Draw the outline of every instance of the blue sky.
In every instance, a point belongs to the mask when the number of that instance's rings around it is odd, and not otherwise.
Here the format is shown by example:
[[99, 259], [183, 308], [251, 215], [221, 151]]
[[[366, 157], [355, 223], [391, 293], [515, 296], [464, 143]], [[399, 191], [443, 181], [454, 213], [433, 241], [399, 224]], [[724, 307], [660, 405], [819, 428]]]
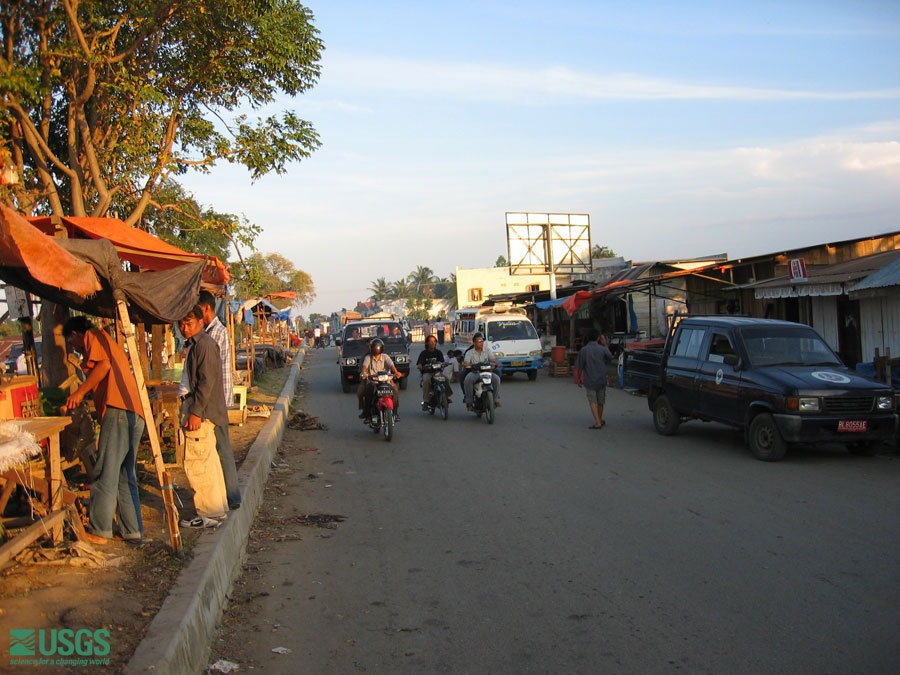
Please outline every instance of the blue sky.
[[505, 211], [590, 213], [593, 240], [634, 261], [726, 253], [735, 257], [900, 229], [900, 2], [553, 2], [366, 2], [309, 0], [325, 45], [322, 76], [314, 91], [271, 108], [292, 109], [316, 126], [324, 146], [283, 176], [269, 176], [252, 185], [245, 171], [226, 165], [185, 182], [201, 202], [222, 211], [242, 214], [263, 227], [257, 250], [282, 253], [313, 277], [319, 296], [303, 313], [339, 310], [367, 297], [369, 282], [382, 275], [392, 282], [422, 264], [447, 277], [458, 267], [489, 267], [506, 249]]

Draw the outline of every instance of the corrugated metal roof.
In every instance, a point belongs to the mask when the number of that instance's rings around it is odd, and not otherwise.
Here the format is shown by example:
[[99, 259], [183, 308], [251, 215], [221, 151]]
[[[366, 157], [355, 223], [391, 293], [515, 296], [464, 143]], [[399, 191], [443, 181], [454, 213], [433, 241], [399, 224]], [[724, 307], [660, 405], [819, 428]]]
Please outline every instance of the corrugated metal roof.
[[850, 292], [854, 292], [863, 290], [878, 289], [894, 286], [900, 286], [900, 257], [891, 263], [871, 274], [864, 279], [847, 290]]
[[838, 263], [808, 269], [808, 281], [791, 280], [789, 276], [782, 276], [762, 281], [745, 284], [740, 287], [758, 289], [788, 287], [799, 287], [805, 285], [820, 284], [842, 284], [863, 279], [867, 277], [900, 259], [900, 250], [886, 251]]

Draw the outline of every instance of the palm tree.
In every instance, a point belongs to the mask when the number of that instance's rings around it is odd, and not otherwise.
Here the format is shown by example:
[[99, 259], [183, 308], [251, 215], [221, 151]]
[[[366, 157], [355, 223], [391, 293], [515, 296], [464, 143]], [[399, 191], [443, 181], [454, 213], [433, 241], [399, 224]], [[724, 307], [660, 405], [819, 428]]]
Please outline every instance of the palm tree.
[[410, 296], [414, 290], [407, 281], [405, 278], [392, 283], [390, 287], [390, 299], [404, 299]]
[[390, 299], [391, 295], [391, 285], [386, 281], [384, 277], [378, 277], [375, 281], [371, 282], [371, 286], [367, 289], [373, 292], [369, 299], [375, 301], [381, 301]]
[[452, 272], [450, 278], [441, 278], [435, 286], [435, 296], [450, 301], [450, 310], [456, 309], [457, 294], [456, 275]]
[[418, 293], [426, 297], [432, 297], [433, 293], [431, 287], [434, 277], [434, 272], [430, 268], [419, 265], [414, 271], [409, 274], [408, 279], [409, 285]]

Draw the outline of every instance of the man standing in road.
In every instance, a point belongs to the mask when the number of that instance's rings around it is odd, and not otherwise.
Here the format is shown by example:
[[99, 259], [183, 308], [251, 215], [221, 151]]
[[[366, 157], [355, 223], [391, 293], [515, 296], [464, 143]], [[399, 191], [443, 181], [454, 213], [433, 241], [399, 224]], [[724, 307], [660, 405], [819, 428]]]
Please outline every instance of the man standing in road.
[[595, 329], [591, 329], [587, 335], [584, 347], [579, 351], [574, 368], [574, 379], [577, 386], [585, 388], [591, 411], [594, 418], [594, 423], [589, 429], [602, 429], [606, 424], [602, 417], [605, 404], [607, 379], [607, 364], [613, 361], [613, 357], [607, 346], [605, 338], [598, 333]]
[[[233, 404], [233, 382], [231, 346], [227, 330], [215, 313], [215, 297], [208, 291], [204, 290], [199, 293], [198, 305], [203, 313], [203, 323], [207, 334], [213, 338], [219, 349], [222, 377], [222, 387], [226, 408]], [[239, 489], [236, 467], [228, 429], [227, 420], [225, 426], [215, 425], [216, 446], [225, 482], [229, 509], [234, 510], [239, 508], [242, 500]]]
[[104, 544], [112, 537], [113, 517], [117, 517], [123, 540], [133, 543], [142, 541], [142, 525], [135, 473], [136, 454], [145, 426], [136, 382], [131, 372], [125, 352], [107, 333], [94, 327], [85, 316], [76, 316], [66, 321], [63, 332], [73, 348], [84, 356], [82, 369], [87, 375], [83, 383], [66, 399], [65, 410], [75, 410], [89, 392], [93, 392], [93, 400], [101, 423], [98, 441], [98, 459], [91, 477], [90, 503], [88, 509], [91, 532], [86, 535], [91, 543]]

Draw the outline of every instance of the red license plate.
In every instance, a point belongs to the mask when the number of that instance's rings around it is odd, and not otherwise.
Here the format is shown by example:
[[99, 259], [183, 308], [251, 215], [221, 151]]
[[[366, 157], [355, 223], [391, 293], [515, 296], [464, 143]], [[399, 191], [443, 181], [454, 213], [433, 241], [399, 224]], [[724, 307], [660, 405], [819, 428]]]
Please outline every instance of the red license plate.
[[863, 432], [867, 431], [867, 420], [839, 420], [837, 431], [840, 432]]

